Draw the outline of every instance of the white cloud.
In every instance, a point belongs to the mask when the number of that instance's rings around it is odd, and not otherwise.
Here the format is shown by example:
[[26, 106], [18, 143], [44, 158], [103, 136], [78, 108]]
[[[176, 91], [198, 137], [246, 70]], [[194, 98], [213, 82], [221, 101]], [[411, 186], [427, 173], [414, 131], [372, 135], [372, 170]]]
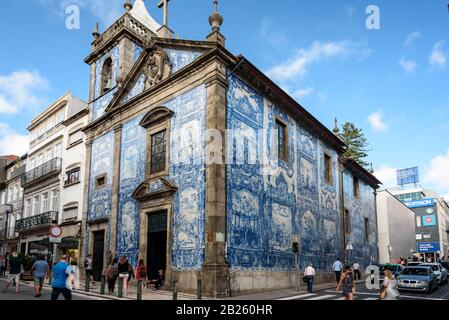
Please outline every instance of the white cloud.
[[38, 107], [42, 104], [44, 100], [41, 96], [43, 92], [49, 89], [48, 81], [37, 72], [23, 71], [17, 71], [7, 75], [0, 75], [0, 113], [14, 114], [19, 112], [23, 109], [28, 109]]
[[340, 58], [351, 56], [359, 60], [364, 59], [371, 54], [371, 50], [362, 47], [349, 41], [331, 42], [323, 42], [315, 41], [309, 48], [298, 50], [295, 55], [286, 62], [273, 67], [267, 71], [267, 75], [277, 80], [283, 81], [290, 80], [298, 76], [302, 76], [306, 74], [310, 65], [324, 59], [337, 57]]
[[307, 88], [303, 89], [300, 89], [293, 93], [293, 95], [295, 98], [304, 99], [311, 96], [314, 92], [314, 89], [312, 88]]
[[440, 188], [449, 189], [449, 149], [446, 154], [435, 156], [430, 162], [428, 166], [425, 171], [424, 178], [424, 182], [429, 184], [433, 184]]
[[271, 18], [269, 17], [264, 17], [262, 21], [261, 27], [260, 30], [260, 36], [267, 41], [272, 45], [279, 48], [284, 47], [286, 46], [288, 42], [288, 38], [286, 34], [283, 30], [278, 29]]
[[388, 165], [383, 165], [381, 166], [375, 170], [374, 175], [375, 176], [381, 181], [386, 188], [391, 188], [396, 186], [397, 185], [396, 176], [397, 168], [392, 167]]
[[383, 119], [383, 115], [382, 113], [378, 111], [371, 114], [367, 119], [371, 126], [373, 130], [378, 131], [384, 131], [388, 129], [387, 125]]
[[418, 32], [414, 32], [410, 34], [409, 34], [404, 42], [404, 47], [408, 47], [411, 43], [420, 37], [422, 35]]
[[22, 135], [16, 132], [10, 128], [8, 124], [0, 123], [0, 155], [8, 155], [12, 154], [21, 156], [27, 152], [29, 143], [29, 139], [27, 135]]
[[445, 52], [443, 47], [445, 41], [440, 41], [434, 45], [432, 52], [429, 58], [429, 62], [431, 66], [431, 67], [438, 68], [442, 70], [446, 68], [447, 62], [447, 56]]
[[417, 65], [415, 61], [411, 60], [406, 60], [402, 58], [401, 60], [400, 58], [399, 64], [403, 69], [405, 72], [410, 73], [415, 73]]

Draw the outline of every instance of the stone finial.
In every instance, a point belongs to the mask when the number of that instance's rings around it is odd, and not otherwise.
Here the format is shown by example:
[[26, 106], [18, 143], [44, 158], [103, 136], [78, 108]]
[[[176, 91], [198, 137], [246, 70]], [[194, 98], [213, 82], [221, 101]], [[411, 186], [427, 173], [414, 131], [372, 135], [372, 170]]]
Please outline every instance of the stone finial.
[[93, 36], [96, 40], [99, 36], [100, 38], [99, 25], [98, 20], [97, 22], [93, 32], [92, 33]]
[[339, 130], [337, 118], [334, 119], [335, 125], [335, 126], [333, 130], [334, 134], [337, 135], [339, 134], [340, 130]]
[[124, 4], [124, 7], [127, 12], [131, 11], [133, 7], [133, 6], [130, 0], [126, 0]]
[[212, 27], [212, 30], [215, 32], [219, 32], [220, 30], [220, 28], [223, 23], [223, 16], [220, 15], [218, 11], [218, 0], [214, 0], [214, 8], [215, 6], [214, 12], [209, 18], [209, 22]]

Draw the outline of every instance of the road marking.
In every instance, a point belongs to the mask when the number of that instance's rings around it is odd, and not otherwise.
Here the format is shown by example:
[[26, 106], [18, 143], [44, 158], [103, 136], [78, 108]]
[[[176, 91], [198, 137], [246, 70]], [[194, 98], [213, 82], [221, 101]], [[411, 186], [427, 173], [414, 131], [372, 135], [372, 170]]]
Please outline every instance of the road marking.
[[347, 298], [345, 297], [340, 297], [342, 298], [333, 299], [336, 300], [344, 300]]
[[373, 298], [369, 297], [369, 298], [362, 299], [365, 300], [378, 300], [378, 298]]
[[[405, 298], [419, 300], [445, 300], [447, 299], [433, 298], [427, 297], [415, 296], [401, 295], [402, 298]], [[358, 292], [354, 295], [368, 295], [375, 296], [379, 295], [376, 293], [372, 293]], [[333, 292], [335, 291], [329, 290], [325, 291], [328, 292]], [[341, 291], [340, 292], [341, 294]]]
[[314, 298], [306, 299], [309, 300], [323, 300], [328, 298], [335, 297], [335, 295], [325, 295], [323, 296], [319, 296]]
[[305, 294], [289, 297], [278, 299], [276, 300], [292, 300], [304, 298], [313, 296], [317, 296], [316, 295], [315, 293], [308, 293], [310, 294]]

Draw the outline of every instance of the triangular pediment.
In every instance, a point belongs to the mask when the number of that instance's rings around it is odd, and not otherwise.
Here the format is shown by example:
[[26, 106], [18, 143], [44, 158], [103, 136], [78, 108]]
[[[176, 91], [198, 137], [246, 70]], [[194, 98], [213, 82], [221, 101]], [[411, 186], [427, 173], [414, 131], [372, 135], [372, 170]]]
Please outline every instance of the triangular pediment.
[[205, 42], [158, 38], [149, 37], [144, 44], [145, 48], [131, 70], [126, 77], [123, 82], [118, 84], [118, 92], [110, 102], [105, 111], [106, 113], [117, 107], [126, 103], [170, 78], [184, 68], [193, 63], [201, 56], [215, 47], [209, 43]]
[[176, 192], [178, 188], [174, 183], [166, 178], [157, 178], [155, 179], [148, 180], [140, 184], [135, 190], [132, 195], [132, 197], [138, 200], [142, 201], [164, 196], [165, 195], [170, 195]]

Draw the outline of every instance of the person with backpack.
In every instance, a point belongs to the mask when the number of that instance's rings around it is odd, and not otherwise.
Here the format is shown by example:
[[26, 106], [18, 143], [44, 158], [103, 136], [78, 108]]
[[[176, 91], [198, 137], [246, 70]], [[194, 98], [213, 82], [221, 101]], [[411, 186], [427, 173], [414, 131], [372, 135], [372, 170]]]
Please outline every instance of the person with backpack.
[[3, 292], [7, 292], [9, 287], [12, 283], [14, 283], [16, 290], [15, 289], [16, 294], [19, 293], [19, 283], [21, 275], [23, 272], [23, 266], [22, 259], [19, 257], [17, 252], [13, 252], [9, 262], [10, 270], [10, 276], [3, 291]]
[[146, 290], [147, 286], [147, 269], [144, 263], [144, 259], [140, 259], [138, 263], [138, 265], [136, 269], [136, 279], [137, 283], [140, 279], [142, 281], [142, 285]]
[[115, 284], [118, 277], [118, 267], [117, 262], [118, 262], [116, 258], [114, 258], [107, 268], [105, 274], [108, 284], [108, 292], [111, 296], [114, 292], [115, 288]]
[[350, 266], [346, 266], [341, 276], [341, 278], [338, 285], [336, 291], [338, 292], [342, 287], [342, 294], [345, 298], [345, 300], [353, 300], [353, 298], [355, 291], [355, 285], [351, 267]]
[[94, 286], [95, 284], [93, 276], [93, 271], [92, 267], [93, 263], [92, 256], [89, 254], [88, 254], [85, 259], [84, 264], [86, 279], [90, 279], [90, 282], [91, 286]]

